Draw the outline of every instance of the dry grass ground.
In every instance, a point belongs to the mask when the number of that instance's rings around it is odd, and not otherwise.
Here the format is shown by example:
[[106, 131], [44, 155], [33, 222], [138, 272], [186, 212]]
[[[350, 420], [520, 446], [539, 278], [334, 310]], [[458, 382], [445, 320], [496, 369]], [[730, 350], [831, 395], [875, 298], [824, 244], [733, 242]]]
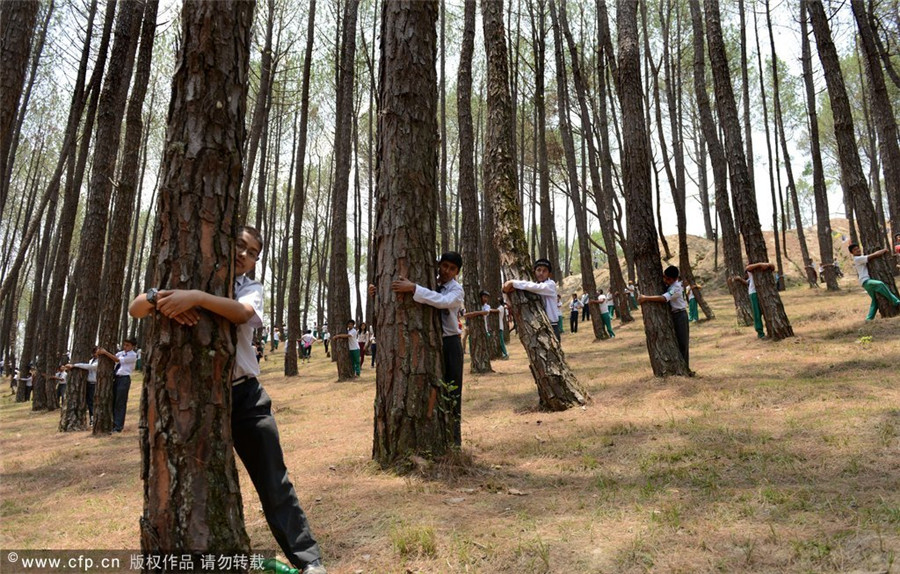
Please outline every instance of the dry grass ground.
[[[534, 411], [537, 395], [519, 341], [509, 344], [511, 359], [495, 362], [493, 376], [465, 376], [463, 414], [464, 457], [460, 465], [440, 467], [427, 478], [381, 472], [370, 462], [374, 373], [367, 364], [359, 381], [339, 384], [319, 345], [298, 379], [281, 377], [283, 355], [277, 352], [264, 363], [263, 383], [272, 395], [290, 473], [333, 573], [476, 572], [488, 573], [709, 572], [888, 572], [900, 553], [900, 319], [863, 322], [869, 299], [849, 278], [838, 295], [796, 287], [783, 295], [797, 337], [778, 343], [757, 340], [751, 328], [736, 328], [730, 303], [723, 295], [707, 292], [719, 319], [691, 327], [692, 378], [655, 379], [651, 376], [640, 322], [618, 327], [615, 340], [592, 342], [589, 328], [562, 337], [569, 362], [594, 398], [590, 406], [554, 414]], [[56, 432], [58, 414], [37, 414], [5, 397], [0, 404], [0, 545], [4, 548], [136, 548], [142, 503], [137, 438], [138, 383], [134, 385], [124, 434], [104, 438]], [[274, 547], [249, 479], [241, 468], [247, 528], [256, 547]]]

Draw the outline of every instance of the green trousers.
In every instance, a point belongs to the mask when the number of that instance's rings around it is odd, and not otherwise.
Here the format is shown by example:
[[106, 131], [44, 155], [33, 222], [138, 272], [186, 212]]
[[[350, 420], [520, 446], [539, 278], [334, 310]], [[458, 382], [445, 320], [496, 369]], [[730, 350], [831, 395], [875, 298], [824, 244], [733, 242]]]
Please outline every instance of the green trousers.
[[351, 350], [349, 351], [352, 369], [355, 375], [359, 376], [361, 372], [360, 352], [359, 348], [355, 350]]
[[698, 308], [698, 304], [696, 299], [689, 299], [689, 321], [697, 322], [699, 321]]
[[866, 320], [873, 320], [877, 311], [877, 306], [876, 293], [881, 295], [890, 301], [895, 306], [900, 305], [900, 301], [887, 287], [883, 282], [876, 280], [869, 279], [864, 282], [862, 286], [869, 295], [871, 299], [870, 308]]
[[612, 327], [610, 313], [606, 312], [601, 314], [601, 318], [604, 325], [610, 337], [616, 337]]
[[764, 338], [765, 334], [763, 326], [762, 316], [757, 293], [751, 293], [750, 297], [754, 320], [754, 326], [759, 338]]

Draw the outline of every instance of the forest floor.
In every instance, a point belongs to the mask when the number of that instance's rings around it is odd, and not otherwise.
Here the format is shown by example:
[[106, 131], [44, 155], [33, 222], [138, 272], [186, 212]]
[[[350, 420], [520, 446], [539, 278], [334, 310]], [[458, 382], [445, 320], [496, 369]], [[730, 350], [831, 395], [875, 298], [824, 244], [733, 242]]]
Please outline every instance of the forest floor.
[[[537, 393], [520, 343], [513, 337], [508, 361], [494, 361], [495, 374], [464, 377], [463, 454], [458, 465], [444, 465], [423, 476], [400, 476], [380, 470], [371, 460], [374, 372], [367, 361], [360, 380], [337, 384], [335, 369], [318, 345], [298, 378], [283, 378], [283, 350], [270, 354], [260, 377], [273, 400], [288, 468], [332, 574], [430, 572], [534, 573], [665, 572], [889, 572], [900, 557], [900, 319], [864, 321], [869, 298], [848, 276], [838, 294], [796, 286], [782, 295], [797, 336], [781, 342], [757, 340], [751, 328], [737, 327], [729, 298], [710, 289], [706, 293], [718, 317], [691, 327], [692, 378], [657, 379], [651, 375], [641, 322], [616, 326], [616, 339], [594, 342], [588, 324], [576, 334], [564, 333], [562, 343], [569, 363], [594, 400], [586, 407], [555, 413], [536, 411]], [[0, 399], [0, 547], [7, 549], [137, 549], [142, 496], [137, 429], [140, 379], [133, 386], [124, 433], [96, 439], [85, 433], [57, 433], [58, 413], [31, 413], [29, 405]], [[256, 548], [275, 547], [246, 472], [239, 464], [247, 529]]]

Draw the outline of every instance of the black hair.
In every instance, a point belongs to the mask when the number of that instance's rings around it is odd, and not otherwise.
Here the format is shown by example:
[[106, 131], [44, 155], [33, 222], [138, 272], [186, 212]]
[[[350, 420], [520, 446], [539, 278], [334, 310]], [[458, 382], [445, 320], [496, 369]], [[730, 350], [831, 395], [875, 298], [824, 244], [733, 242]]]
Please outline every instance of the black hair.
[[677, 266], [669, 265], [664, 271], [664, 276], [674, 279], [678, 279], [679, 275], [679, 270]]
[[482, 290], [481, 292], [480, 290], [479, 296], [485, 296], [490, 297], [490, 293], [488, 291], [484, 290]]
[[535, 261], [533, 265], [533, 269], [537, 269], [537, 267], [544, 266], [552, 273], [552, 266], [549, 260], [545, 258], [540, 258]]
[[261, 234], [255, 227], [245, 225], [238, 228], [238, 235], [244, 232], [246, 232], [252, 236], [260, 245], [260, 251], [262, 250], [264, 245], [263, 238]]
[[457, 252], [453, 251], [449, 251], [442, 254], [438, 263], [446, 261], [455, 265], [459, 269], [461, 269], [463, 261], [461, 255]]
[[859, 245], [855, 243], [851, 243], [848, 247], [848, 251], [852, 253], [854, 249], [859, 247]]
[[137, 345], [137, 339], [132, 337], [130, 338], [123, 339], [125, 340], [123, 341], [129, 343], [134, 347], [138, 346]]

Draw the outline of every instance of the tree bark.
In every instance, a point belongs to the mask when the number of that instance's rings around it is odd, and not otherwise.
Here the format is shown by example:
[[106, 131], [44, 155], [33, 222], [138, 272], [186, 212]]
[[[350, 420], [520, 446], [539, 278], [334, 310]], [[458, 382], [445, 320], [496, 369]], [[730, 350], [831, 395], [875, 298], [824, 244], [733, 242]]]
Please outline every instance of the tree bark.
[[437, 236], [434, 217], [421, 217], [421, 213], [432, 214], [438, 209], [438, 173], [437, 82], [435, 64], [437, 53], [437, 1], [420, 1], [400, 3], [385, 2], [382, 9], [378, 129], [378, 199], [376, 245], [378, 264], [376, 274], [378, 335], [373, 457], [383, 468], [407, 466], [412, 455], [434, 458], [444, 455], [453, 445], [452, 408], [443, 385], [442, 346], [440, 323], [441, 310], [414, 302], [410, 295], [398, 296], [391, 291], [391, 282], [400, 275], [429, 288], [435, 288], [433, 269]]
[[[76, 309], [72, 356], [89, 358], [96, 339], [101, 312], [101, 294], [97, 286], [97, 277], [102, 275], [110, 202], [118, 157], [122, 123], [138, 40], [144, 4], [133, 0], [123, 0], [119, 7], [110, 59], [114, 64], [107, 71], [98, 103], [97, 129], [87, 203], [79, 248], [79, 268], [92, 271], [79, 274], [76, 286]], [[113, 362], [102, 356], [98, 362], [98, 378], [95, 404], [100, 412], [112, 414], [112, 378]], [[85, 429], [87, 419], [86, 405], [79, 400], [67, 404], [58, 428], [62, 432]], [[80, 396], [85, 392], [87, 371], [78, 369], [71, 372], [68, 380], [67, 395]], [[111, 314], [117, 317], [118, 304]], [[124, 233], [126, 237], [131, 225], [127, 225]]]
[[[571, 196], [578, 237], [582, 289], [592, 297], [596, 296], [597, 290], [594, 274], [589, 231], [587, 221], [587, 207], [582, 199], [583, 194], [576, 173], [577, 168], [572, 130], [569, 122], [570, 114], [570, 106], [568, 96], [568, 84], [562, 35], [565, 35], [571, 55], [573, 74], [581, 111], [583, 142], [587, 139], [590, 150], [590, 161], [593, 189], [595, 197], [600, 193], [600, 175], [596, 164], [594, 145], [589, 136], [592, 132], [587, 109], [584, 81], [582, 77], [575, 45], [568, 27], [565, 0], [562, 1], [557, 19], [555, 0], [550, 0], [549, 4], [554, 36], [554, 48], [556, 56], [557, 97], [558, 101], [560, 129], [570, 183]], [[609, 339], [599, 312], [590, 313], [592, 327], [595, 339]]]
[[[351, 153], [351, 144], [354, 83], [355, 73], [355, 48], [356, 24], [359, 0], [346, 0], [343, 23], [343, 36], [341, 44], [340, 69], [336, 114], [337, 119], [334, 156], [336, 165], [331, 211], [331, 256], [329, 278], [329, 323], [333, 334], [344, 333], [347, 323], [351, 318], [349, 280], [347, 274], [347, 231], [346, 227]], [[347, 338], [332, 339], [332, 355], [337, 367], [339, 381], [350, 380], [354, 375], [351, 368]]]
[[[768, 260], [766, 245], [761, 229], [754, 192], [750, 184], [741, 139], [740, 127], [732, 87], [721, 27], [718, 0], [705, 0], [707, 36], [711, 65], [715, 84], [716, 104], [725, 134], [725, 148], [734, 196], [740, 212], [740, 227], [750, 263], [764, 262]], [[793, 331], [776, 287], [774, 278], [769, 272], [761, 272], [754, 275], [767, 331], [771, 338], [778, 340], [793, 336]]]
[[[694, 55], [694, 85], [701, 122], [701, 127], [705, 142], [709, 151], [713, 172], [715, 203], [720, 222], [726, 272], [728, 277], [743, 275], [743, 266], [738, 235], [734, 225], [727, 188], [727, 161], [717, 131], [707, 93], [704, 52], [705, 54], [703, 23], [699, 0], [690, 0], [692, 20]], [[748, 292], [735, 282], [729, 281], [728, 286], [733, 298], [738, 321], [745, 326], [754, 324]]]
[[[288, 318], [289, 332], [285, 360], [285, 376], [294, 376], [298, 375], [297, 358], [297, 342], [299, 338], [295, 328], [300, 322], [300, 296], [302, 260], [302, 223], [306, 200], [306, 154], [309, 114], [309, 97], [312, 55], [315, 33], [315, 18], [316, 0], [310, 0], [307, 27], [307, 41], [304, 58], [300, 102], [300, 118], [294, 189], [291, 266], [291, 278], [288, 299]], [[314, 263], [307, 259], [306, 266], [311, 267]]]
[[862, 0], [851, 0], [851, 6], [859, 31], [859, 38], [862, 45], [866, 72], [869, 86], [869, 94], [872, 107], [884, 176], [885, 188], [887, 194], [890, 214], [891, 237], [900, 232], [900, 146], [896, 121], [879, 59], [879, 52], [876, 45], [876, 34], [872, 28]]
[[9, 189], [7, 163], [14, 159], [9, 157], [13, 139], [13, 128], [19, 108], [19, 103], [24, 86], [35, 25], [40, 4], [37, 0], [20, 0], [0, 3], [0, 70], [0, 82], [2, 97], [0, 101], [0, 214], [4, 211]]
[[[502, 19], [503, 1], [482, 2], [482, 14], [487, 62], [487, 123], [484, 158], [484, 178], [486, 195], [493, 208], [494, 242], [500, 257], [500, 263], [507, 279], [518, 279], [530, 276], [530, 262], [524, 259], [528, 252], [521, 221], [512, 141], [512, 123], [505, 37]], [[563, 410], [588, 401], [590, 396], [580, 385], [567, 363], [559, 342], [538, 298], [519, 290], [509, 294], [511, 310], [516, 321], [518, 334], [528, 356], [531, 370], [537, 386], [541, 407], [548, 410]]]
[[[631, 244], [641, 292], [650, 295], [660, 294], [664, 285], [660, 260], [658, 237], [654, 226], [650, 174], [650, 147], [642, 103], [643, 90], [640, 75], [640, 52], [638, 38], [636, 3], [629, 0], [617, 0], [618, 44], [618, 76], [617, 85], [622, 112], [623, 144], [622, 165], [628, 224], [628, 234]], [[642, 314], [652, 370], [656, 376], [687, 375], [691, 372], [676, 342], [674, 327], [668, 305], [651, 304], [643, 307]]]
[[[835, 135], [837, 140], [842, 179], [852, 202], [854, 212], [859, 223], [859, 234], [864, 252], [869, 253], [884, 246], [884, 237], [879, 231], [876, 216], [858, 154], [850, 105], [841, 71], [836, 49], [832, 39], [826, 15], [821, 0], [803, 0], [809, 12], [820, 59], [824, 72], [834, 120]], [[892, 293], [898, 294], [891, 270], [892, 265], [887, 256], [870, 260], [868, 266], [870, 277], [883, 282]], [[892, 317], [900, 315], [900, 310], [889, 301], [880, 296], [876, 298], [881, 317]]]
[[[471, 106], [472, 66], [476, 20], [476, 0], [465, 0], [463, 36], [457, 82], [457, 100], [459, 135], [459, 152], [460, 156], [458, 192], [460, 197], [462, 216], [462, 227], [467, 230], [480, 230], [477, 191], [475, 185], [474, 152], [474, 139]], [[463, 278], [466, 308], [469, 312], [480, 310], [480, 300], [478, 260], [480, 234], [468, 232], [462, 235]], [[468, 319], [468, 332], [470, 367], [471, 373], [486, 373], [493, 372], [490, 361], [490, 352], [488, 344], [486, 316], [475, 316]], [[500, 293], [492, 293], [492, 297], [499, 298]]]
[[[186, 1], [182, 14], [181, 47], [175, 68], [158, 207], [155, 283], [163, 288], [198, 289], [225, 298], [233, 294], [233, 241], [238, 224], [238, 198], [241, 177], [253, 2], [213, 1]], [[199, 324], [189, 329], [159, 315], [149, 324], [142, 407], [142, 478], [144, 482], [144, 507], [141, 519], [141, 550], [145, 553], [178, 553], [185, 551], [228, 554], [249, 552], [250, 542], [245, 529], [231, 434], [231, 376], [234, 359], [233, 325], [214, 313], [201, 312]]]

